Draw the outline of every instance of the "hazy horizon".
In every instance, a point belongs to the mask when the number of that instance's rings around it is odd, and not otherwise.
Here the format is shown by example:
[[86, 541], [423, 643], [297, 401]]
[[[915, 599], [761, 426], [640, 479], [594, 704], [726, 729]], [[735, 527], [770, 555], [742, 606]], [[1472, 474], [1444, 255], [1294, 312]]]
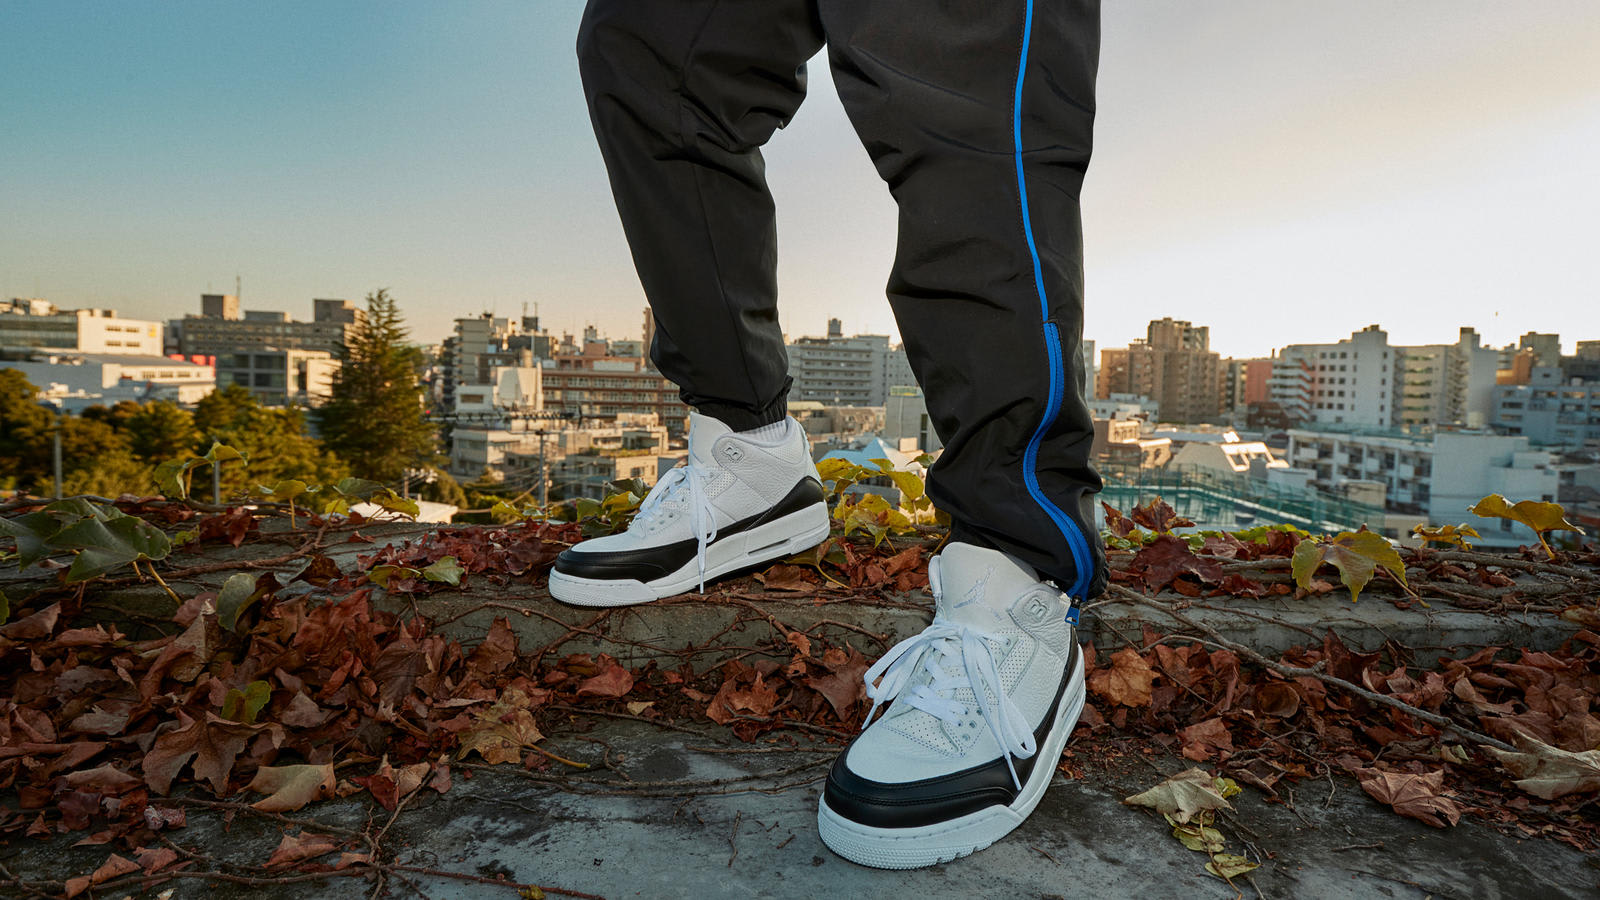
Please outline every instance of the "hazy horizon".
[[[583, 107], [572, 48], [581, 3], [357, 4], [131, 3], [95, 8], [16, 0], [1, 7], [7, 162], [0, 170], [0, 296], [42, 296], [62, 306], [112, 306], [132, 317], [166, 319], [197, 311], [201, 292], [230, 293], [241, 276], [244, 306], [310, 318], [312, 297], [360, 298], [389, 287], [419, 340], [438, 342], [456, 317], [489, 310], [515, 316], [527, 302], [557, 334], [593, 324], [612, 337], [637, 337], [643, 302]], [[1561, 332], [1568, 353], [1577, 339], [1600, 339], [1600, 295], [1593, 256], [1600, 215], [1600, 22], [1589, 2], [1547, 2], [1530, 9], [1485, 2], [1345, 3], [1336, 8], [1255, 0], [1187, 7], [1140, 0], [1105, 7], [1096, 149], [1084, 193], [1088, 296], [1085, 336], [1106, 349], [1142, 336], [1147, 320], [1170, 316], [1210, 326], [1214, 350], [1233, 356], [1262, 356], [1284, 344], [1333, 342], [1376, 322], [1398, 343], [1451, 343], [1466, 325], [1497, 347], [1528, 331]], [[894, 248], [895, 208], [844, 117], [822, 59], [811, 65], [811, 97], [767, 149], [769, 178], [779, 206], [781, 319], [790, 336], [822, 334], [827, 317], [841, 317], [846, 333], [897, 333], [882, 292]]]

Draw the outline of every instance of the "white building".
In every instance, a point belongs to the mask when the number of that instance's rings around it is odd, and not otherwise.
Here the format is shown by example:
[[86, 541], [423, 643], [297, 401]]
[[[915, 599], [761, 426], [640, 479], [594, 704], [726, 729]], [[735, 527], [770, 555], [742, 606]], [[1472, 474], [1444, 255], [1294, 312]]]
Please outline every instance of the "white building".
[[[1224, 474], [1237, 474], [1266, 479], [1269, 470], [1290, 468], [1288, 462], [1275, 456], [1262, 441], [1240, 442], [1236, 437], [1231, 441], [1194, 441], [1183, 443], [1173, 455], [1169, 465], [1203, 470]], [[1157, 431], [1158, 438], [1165, 433]]]
[[884, 406], [891, 388], [914, 386], [918, 384], [912, 371], [903, 345], [891, 346], [887, 335], [867, 335], [843, 336], [840, 319], [829, 319], [827, 337], [802, 337], [788, 344], [789, 374], [794, 381], [788, 399], [796, 401], [814, 401], [837, 406]]
[[153, 357], [161, 357], [164, 352], [164, 325], [158, 322], [123, 318], [113, 309], [59, 310], [46, 300], [14, 298], [0, 304], [0, 348], [59, 348], [87, 353]]
[[84, 353], [57, 350], [30, 352], [24, 360], [0, 362], [0, 368], [15, 368], [40, 390], [39, 399], [54, 404], [69, 412], [77, 412], [90, 406], [109, 406], [125, 400], [140, 402], [163, 400], [186, 405], [195, 403], [215, 389], [216, 379], [212, 367], [163, 357]]
[[538, 366], [505, 366], [491, 370], [492, 383], [479, 385], [458, 384], [455, 396], [455, 411], [459, 414], [513, 411], [543, 411], [543, 368]]
[[1556, 500], [1560, 479], [1551, 453], [1532, 449], [1529, 438], [1476, 432], [1440, 432], [1426, 436], [1391, 433], [1364, 433], [1290, 429], [1288, 462], [1293, 468], [1308, 471], [1311, 486], [1333, 493], [1342, 493], [1345, 482], [1373, 482], [1383, 484], [1389, 510], [1413, 514], [1432, 525], [1471, 522], [1484, 536], [1482, 543], [1493, 546], [1517, 546], [1537, 539], [1526, 527], [1475, 518], [1467, 510], [1484, 496], [1499, 493], [1511, 500]]
[[1112, 393], [1106, 398], [1088, 398], [1087, 404], [1093, 418], [1100, 419], [1142, 419], [1149, 422], [1159, 421], [1160, 408], [1157, 402], [1147, 396], [1121, 393]]
[[1481, 345], [1479, 335], [1471, 328], [1461, 328], [1457, 343], [1413, 346], [1390, 346], [1386, 332], [1374, 324], [1335, 344], [1290, 345], [1276, 355], [1268, 395], [1293, 419], [1309, 423], [1370, 428], [1415, 425], [1460, 425], [1480, 428], [1487, 425], [1493, 408], [1493, 393], [1500, 352]]
[[1525, 436], [1538, 445], [1577, 449], [1589, 444], [1600, 444], [1600, 383], [1586, 382], [1577, 379], [1563, 380], [1560, 368], [1540, 366], [1533, 368], [1529, 384], [1496, 386], [1493, 422], [1496, 429], [1508, 434]]
[[942, 442], [931, 424], [924, 394], [919, 387], [891, 387], [885, 406], [884, 421], [880, 434], [883, 438], [897, 446], [903, 441], [910, 440], [924, 452], [930, 453], [942, 449]]

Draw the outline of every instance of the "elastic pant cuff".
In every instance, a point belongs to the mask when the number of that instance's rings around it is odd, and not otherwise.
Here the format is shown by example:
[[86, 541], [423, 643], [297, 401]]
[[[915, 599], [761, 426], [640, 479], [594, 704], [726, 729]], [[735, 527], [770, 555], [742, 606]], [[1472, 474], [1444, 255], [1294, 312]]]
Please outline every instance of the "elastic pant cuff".
[[698, 404], [694, 407], [698, 413], [717, 419], [736, 431], [746, 431], [782, 421], [787, 415], [786, 399], [781, 399], [759, 411], [752, 411], [747, 408], [715, 402]]

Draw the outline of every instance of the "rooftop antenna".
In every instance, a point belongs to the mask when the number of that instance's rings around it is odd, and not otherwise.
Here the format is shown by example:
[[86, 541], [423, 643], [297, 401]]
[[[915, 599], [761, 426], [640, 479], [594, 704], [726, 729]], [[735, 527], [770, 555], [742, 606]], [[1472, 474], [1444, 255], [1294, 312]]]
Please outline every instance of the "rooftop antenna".
[[242, 296], [242, 280], [239, 274], [236, 273], [236, 291], [235, 295], [236, 299]]

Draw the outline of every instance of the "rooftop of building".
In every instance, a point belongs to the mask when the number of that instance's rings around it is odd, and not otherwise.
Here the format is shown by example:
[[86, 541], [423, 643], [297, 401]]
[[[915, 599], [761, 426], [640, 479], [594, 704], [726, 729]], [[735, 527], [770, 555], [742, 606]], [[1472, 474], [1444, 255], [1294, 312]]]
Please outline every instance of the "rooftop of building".
[[18, 362], [46, 363], [56, 365], [94, 365], [157, 366], [175, 368], [212, 369], [212, 367], [170, 357], [142, 354], [121, 354], [80, 351], [72, 348], [10, 348], [7, 355], [22, 355], [29, 358], [12, 360]]

